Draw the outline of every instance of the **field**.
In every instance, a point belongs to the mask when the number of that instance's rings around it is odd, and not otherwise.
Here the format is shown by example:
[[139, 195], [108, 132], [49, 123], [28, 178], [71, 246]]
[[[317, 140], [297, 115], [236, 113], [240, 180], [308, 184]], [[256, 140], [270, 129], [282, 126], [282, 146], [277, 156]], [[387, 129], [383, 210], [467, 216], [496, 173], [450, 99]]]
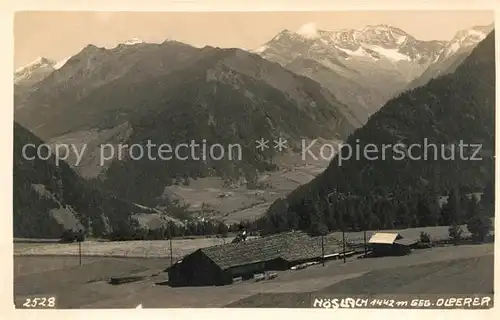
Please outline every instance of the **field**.
[[[83, 256], [90, 256], [140, 258], [149, 258], [170, 257], [170, 244], [168, 240], [155, 240], [153, 241], [115, 241], [111, 242], [91, 241], [86, 241], [81, 243], [81, 251]], [[31, 256], [35, 255], [40, 256], [75, 256], [79, 255], [79, 250], [78, 243], [14, 243], [14, 255]], [[228, 243], [232, 241], [234, 237], [223, 238], [213, 238], [181, 239], [172, 240], [172, 255], [179, 258], [200, 248]]]
[[[404, 294], [487, 294], [493, 292], [493, 244], [465, 245], [416, 250], [409, 256], [362, 259], [351, 258], [345, 264], [341, 261], [330, 261], [324, 266], [313, 266], [302, 270], [278, 272], [278, 278], [256, 283], [252, 281], [221, 287], [174, 288], [160, 284], [168, 279], [163, 271], [169, 264], [169, 258], [134, 258], [84, 257], [80, 267], [78, 257], [14, 256], [14, 264], [16, 301], [22, 301], [22, 297], [37, 294], [56, 295], [59, 308], [133, 308], [140, 304], [145, 308], [190, 307], [308, 307], [311, 293], [340, 294], [383, 294], [387, 293]], [[146, 276], [145, 280], [119, 285], [111, 285], [106, 282], [107, 278], [128, 275]]]
[[[81, 243], [81, 251], [83, 256], [88, 256], [150, 258], [170, 257], [170, 244], [168, 240], [136, 241], [116, 241], [111, 242], [95, 241], [90, 240]], [[14, 255], [73, 256], [79, 254], [79, 248], [77, 243], [55, 243], [54, 240], [35, 241], [35, 239], [31, 241], [24, 239], [19, 239], [14, 245]], [[231, 242], [235, 236], [230, 236], [224, 239], [215, 237], [211, 238], [199, 237], [191, 239], [176, 239], [172, 240], [172, 254], [174, 258], [180, 258], [200, 248], [223, 244]], [[419, 239], [421, 232], [428, 233], [432, 241], [440, 240], [448, 238], [448, 227], [439, 226], [441, 227], [430, 227], [414, 228], [398, 230], [387, 230], [387, 232], [399, 232], [404, 238], [413, 239]], [[364, 239], [363, 232], [349, 232], [344, 235], [347, 241], [356, 244], [363, 243]], [[332, 235], [338, 239], [342, 239], [342, 232], [333, 232]], [[367, 242], [375, 231], [366, 231]], [[464, 237], [470, 234], [465, 226], [462, 226]]]

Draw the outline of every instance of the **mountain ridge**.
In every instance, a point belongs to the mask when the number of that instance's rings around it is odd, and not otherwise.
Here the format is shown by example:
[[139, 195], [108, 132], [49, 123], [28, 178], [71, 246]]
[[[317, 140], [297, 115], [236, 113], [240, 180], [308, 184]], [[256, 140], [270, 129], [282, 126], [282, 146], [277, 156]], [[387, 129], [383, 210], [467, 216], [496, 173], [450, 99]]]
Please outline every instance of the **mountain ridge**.
[[[415, 143], [422, 145], [424, 138], [440, 146], [449, 146], [463, 141], [468, 144], [480, 144], [484, 152], [494, 154], [495, 74], [495, 39], [493, 30], [472, 52], [454, 72], [432, 80], [424, 86], [406, 92], [392, 99], [369, 119], [367, 124], [353, 133], [345, 143], [353, 150], [358, 145], [362, 148], [370, 144], [377, 146], [401, 144], [407, 147]], [[338, 156], [334, 158], [326, 170], [311, 182], [296, 189], [286, 198], [275, 202], [267, 212], [268, 221], [276, 221], [277, 217], [284, 216], [300, 223], [302, 228], [309, 228], [313, 222], [307, 216], [313, 209], [321, 217], [332, 218], [328, 202], [345, 197], [360, 197], [366, 200], [383, 199], [386, 211], [378, 207], [370, 208], [377, 215], [377, 228], [392, 228], [394, 221], [408, 224], [407, 209], [395, 210], [388, 201], [395, 198], [406, 206], [413, 195], [430, 194], [428, 199], [445, 194], [456, 188], [468, 193], [482, 190], [490, 183], [494, 174], [494, 156], [486, 156], [477, 161], [453, 158], [446, 160], [431, 152], [429, 160], [418, 160], [405, 157], [399, 162], [389, 156], [384, 159], [350, 158], [339, 165]], [[363, 207], [358, 211], [353, 211], [328, 222], [331, 228], [338, 228], [347, 225], [351, 228], [359, 228], [369, 208]], [[344, 159], [349, 153], [348, 147], [339, 150]], [[421, 218], [418, 211], [411, 211], [417, 221]], [[417, 156], [425, 156], [420, 148]]]
[[388, 25], [381, 24], [366, 26], [362, 28], [331, 31], [315, 29], [311, 26], [307, 28], [311, 35], [302, 37], [299, 32], [294, 32], [287, 29], [281, 31], [269, 41], [254, 51], [267, 59], [274, 61], [297, 73], [311, 78], [324, 85], [342, 102], [350, 106], [354, 113], [363, 118], [363, 123], [388, 100], [407, 89], [411, 82], [424, 74], [439, 57], [442, 51], [449, 43], [448, 41], [434, 40], [425, 41], [419, 40], [399, 28]]
[[[83, 162], [86, 166], [73, 168], [86, 178], [100, 180], [104, 186], [124, 198], [148, 205], [163, 193], [163, 189], [179, 177], [190, 176], [196, 178], [213, 172], [227, 180], [254, 180], [257, 171], [275, 170], [274, 158], [278, 153], [273, 149], [259, 155], [254, 142], [262, 138], [270, 140], [281, 137], [287, 139], [291, 147], [297, 147], [303, 137], [315, 138], [342, 139], [362, 124], [347, 106], [338, 101], [326, 88], [311, 79], [294, 73], [253, 53], [238, 49], [220, 49], [209, 47], [198, 49], [182, 45], [166, 45], [173, 51], [169, 57], [179, 57], [179, 63], [172, 62], [165, 69], [159, 69], [157, 62], [165, 61], [165, 54], [155, 61], [158, 46], [149, 47], [139, 43], [131, 57], [142, 62], [115, 72], [121, 76], [98, 85], [91, 83], [87, 88], [85, 84], [102, 71], [93, 68], [90, 78], [85, 74], [72, 80], [73, 84], [60, 88], [54, 96], [42, 97], [40, 106], [38, 96], [33, 93], [26, 107], [16, 110], [15, 119], [51, 143], [70, 142], [88, 146]], [[204, 138], [210, 143], [238, 143], [243, 147], [244, 159], [240, 161], [213, 161], [209, 163], [193, 161], [132, 161], [128, 158], [121, 161], [112, 160], [103, 165], [99, 164], [99, 145], [109, 142], [116, 146], [127, 144], [138, 144], [145, 146], [150, 139], [156, 144], [168, 143], [174, 145], [194, 140], [198, 142]], [[42, 83], [41, 88], [57, 88], [59, 82], [52, 83], [59, 73], [76, 74], [71, 68], [81, 68], [87, 57], [101, 52], [98, 48], [88, 47], [83, 51], [83, 57], [74, 57], [62, 68]], [[141, 190], [137, 190], [136, 182], [147, 177]], [[75, 95], [73, 87], [85, 94]], [[185, 56], [185, 49], [194, 54]], [[51, 101], [50, 105], [43, 107], [43, 103]], [[127, 47], [124, 55], [131, 54]]]

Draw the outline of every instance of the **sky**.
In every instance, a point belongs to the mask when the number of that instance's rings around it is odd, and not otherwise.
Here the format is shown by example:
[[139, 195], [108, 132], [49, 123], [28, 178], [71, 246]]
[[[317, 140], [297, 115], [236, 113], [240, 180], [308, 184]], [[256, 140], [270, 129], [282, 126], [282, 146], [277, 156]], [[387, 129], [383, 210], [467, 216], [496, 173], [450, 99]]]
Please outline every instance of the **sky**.
[[255, 49], [268, 41], [283, 29], [297, 31], [304, 25], [316, 25], [319, 30], [337, 30], [347, 28], [358, 28], [375, 24], [388, 24], [402, 29], [420, 40], [450, 40], [457, 31], [479, 25], [488, 25], [494, 21], [494, 11], [416, 11], [362, 11], [300, 12], [122, 12], [63, 11], [55, 12], [45, 11], [17, 12], [14, 21], [14, 67], [18, 68], [41, 56], [56, 60], [63, 60], [77, 53], [89, 43], [101, 47], [114, 47], [119, 43], [134, 38], [138, 38], [146, 42], [162, 42], [167, 39], [180, 41], [196, 46], [208, 45], [222, 47], [236, 47], [246, 49]]

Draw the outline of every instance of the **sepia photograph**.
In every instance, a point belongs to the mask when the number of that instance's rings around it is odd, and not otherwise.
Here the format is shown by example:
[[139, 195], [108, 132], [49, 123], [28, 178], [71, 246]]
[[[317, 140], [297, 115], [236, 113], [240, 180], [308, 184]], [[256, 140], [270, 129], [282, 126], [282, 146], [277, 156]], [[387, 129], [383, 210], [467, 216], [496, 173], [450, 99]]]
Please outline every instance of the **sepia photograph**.
[[495, 128], [495, 10], [361, 10], [357, 11], [154, 12], [150, 11], [19, 11], [14, 14], [13, 135], [13, 257], [13, 301], [16, 309], [264, 308], [451, 309], [491, 309], [494, 304]]

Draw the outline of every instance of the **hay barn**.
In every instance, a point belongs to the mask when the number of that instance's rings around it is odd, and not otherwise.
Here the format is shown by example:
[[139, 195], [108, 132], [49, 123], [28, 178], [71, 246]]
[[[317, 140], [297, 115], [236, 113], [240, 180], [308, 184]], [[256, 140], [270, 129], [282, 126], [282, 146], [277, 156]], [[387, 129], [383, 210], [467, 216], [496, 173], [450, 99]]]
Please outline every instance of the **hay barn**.
[[[242, 277], [244, 279], [249, 279], [255, 274], [273, 270], [284, 270], [301, 263], [320, 260], [322, 256], [321, 237], [312, 237], [300, 231], [294, 231], [246, 241], [204, 248], [199, 249], [183, 258], [167, 269], [170, 286], [203, 286], [232, 284], [234, 278]], [[324, 236], [324, 249], [325, 259], [335, 258], [343, 253], [343, 243], [330, 236]], [[346, 252], [352, 252], [352, 248], [346, 245]]]
[[417, 244], [419, 240], [413, 239], [408, 239], [404, 238], [398, 233], [376, 232], [378, 233], [373, 234], [368, 243], [369, 247], [372, 251], [374, 256], [390, 256], [405, 255], [410, 253], [413, 246]]

